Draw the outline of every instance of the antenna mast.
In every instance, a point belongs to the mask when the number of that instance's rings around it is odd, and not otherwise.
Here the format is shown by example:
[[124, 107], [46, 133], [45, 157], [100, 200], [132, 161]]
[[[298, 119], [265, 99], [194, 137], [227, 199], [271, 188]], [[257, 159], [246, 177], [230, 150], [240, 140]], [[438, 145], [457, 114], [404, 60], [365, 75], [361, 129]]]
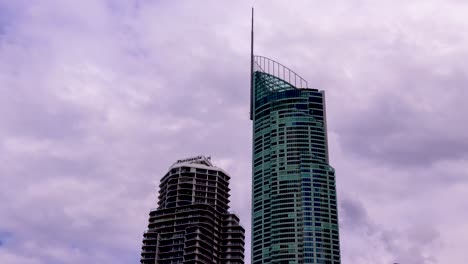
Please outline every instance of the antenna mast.
[[253, 75], [254, 71], [254, 55], [253, 51], [254, 45], [254, 9], [252, 6], [251, 25], [251, 58], [250, 81], [250, 120], [253, 120], [253, 104], [254, 98], [253, 99], [254, 90], [253, 92], [254, 87], [253, 83], [254, 79]]

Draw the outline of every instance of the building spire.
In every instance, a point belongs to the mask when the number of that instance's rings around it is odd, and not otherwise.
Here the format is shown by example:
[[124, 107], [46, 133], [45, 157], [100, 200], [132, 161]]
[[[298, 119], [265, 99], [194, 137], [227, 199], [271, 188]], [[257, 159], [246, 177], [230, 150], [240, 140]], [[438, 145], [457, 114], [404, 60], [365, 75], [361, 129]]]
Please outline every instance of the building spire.
[[254, 47], [254, 7], [252, 7], [251, 22], [251, 58], [250, 81], [250, 120], [253, 120], [253, 91], [254, 93], [253, 89], [254, 89], [253, 85], [254, 61], [254, 55], [253, 51]]

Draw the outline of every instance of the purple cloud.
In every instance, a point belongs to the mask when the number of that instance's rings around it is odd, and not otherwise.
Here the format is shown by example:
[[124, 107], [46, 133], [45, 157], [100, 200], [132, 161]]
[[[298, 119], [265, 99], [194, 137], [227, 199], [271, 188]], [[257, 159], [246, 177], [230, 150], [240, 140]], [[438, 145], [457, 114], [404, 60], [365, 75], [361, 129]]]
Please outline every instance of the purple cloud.
[[[155, 206], [159, 181], [173, 161], [188, 156], [202, 154], [211, 155], [215, 164], [231, 173], [231, 208], [238, 213], [247, 232], [246, 255], [250, 256], [251, 124], [249, 118], [249, 20], [251, 1], [230, 3], [183, 1], [172, 3], [157, 1], [0, 1], [0, 185], [0, 231], [0, 255], [1, 263], [138, 263], [142, 238], [150, 208]], [[313, 87], [326, 90], [331, 165], [336, 168], [340, 213], [343, 263], [401, 263], [424, 264], [463, 263], [468, 257], [464, 248], [468, 235], [466, 196], [468, 189], [468, 145], [466, 116], [468, 40], [463, 33], [468, 28], [467, 5], [459, 1], [418, 1], [406, 2], [340, 1], [321, 2], [299, 1], [292, 4], [274, 1], [256, 3], [256, 52], [279, 61], [304, 76]]]

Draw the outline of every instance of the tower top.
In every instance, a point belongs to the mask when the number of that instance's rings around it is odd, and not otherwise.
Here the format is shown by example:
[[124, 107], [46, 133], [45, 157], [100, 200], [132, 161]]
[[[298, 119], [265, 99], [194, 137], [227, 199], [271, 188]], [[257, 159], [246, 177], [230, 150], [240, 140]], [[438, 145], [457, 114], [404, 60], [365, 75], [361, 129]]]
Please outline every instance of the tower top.
[[201, 164], [209, 167], [213, 167], [213, 166], [211, 162], [211, 158], [210, 156], [198, 155], [200, 156], [196, 156], [178, 160], [171, 166], [171, 168], [181, 164]]

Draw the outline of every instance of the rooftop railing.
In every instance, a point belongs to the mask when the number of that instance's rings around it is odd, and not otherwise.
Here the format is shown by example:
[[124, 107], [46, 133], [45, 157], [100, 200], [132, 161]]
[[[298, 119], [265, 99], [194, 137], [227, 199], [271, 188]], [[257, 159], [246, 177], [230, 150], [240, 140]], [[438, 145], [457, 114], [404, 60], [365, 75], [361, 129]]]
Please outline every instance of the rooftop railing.
[[269, 58], [263, 56], [259, 56], [255, 55], [254, 58], [254, 71], [260, 71], [274, 76], [287, 82], [297, 88], [308, 88], [308, 84], [306, 80], [296, 73], [287, 67], [280, 63]]

